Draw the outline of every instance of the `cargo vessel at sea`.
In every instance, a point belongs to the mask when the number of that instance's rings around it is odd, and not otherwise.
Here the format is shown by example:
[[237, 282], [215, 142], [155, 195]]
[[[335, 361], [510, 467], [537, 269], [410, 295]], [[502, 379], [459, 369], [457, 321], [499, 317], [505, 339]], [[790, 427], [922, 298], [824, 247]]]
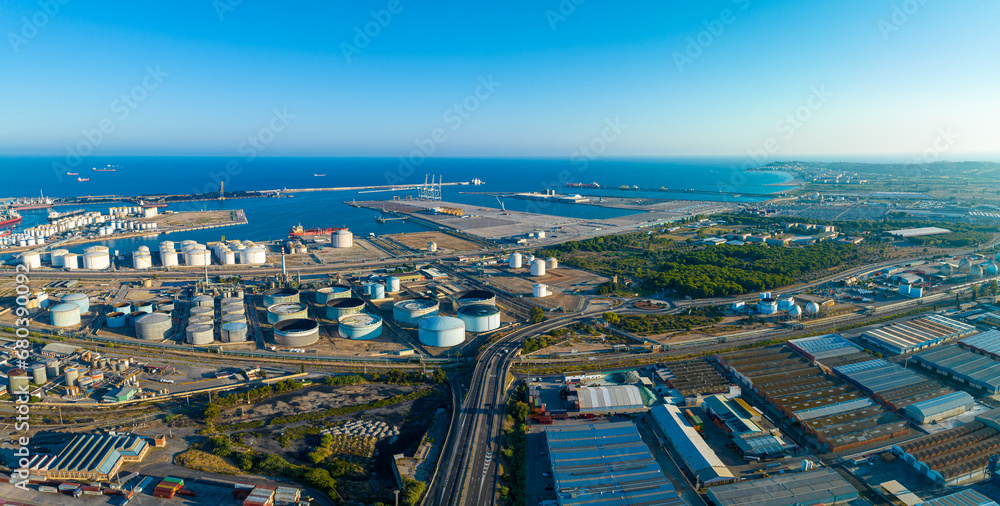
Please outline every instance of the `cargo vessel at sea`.
[[307, 229], [303, 228], [301, 223], [290, 229], [289, 236], [290, 238], [294, 238], [316, 236], [321, 236], [330, 235], [338, 231], [347, 230], [345, 227], [335, 228], [313, 228]]
[[116, 165], [110, 165], [110, 164], [103, 168], [95, 168], [97, 167], [92, 168], [92, 171], [97, 172], [116, 172], [118, 166]]
[[590, 183], [567, 183], [565, 186], [572, 188], [600, 188], [599, 184], [595, 182]]

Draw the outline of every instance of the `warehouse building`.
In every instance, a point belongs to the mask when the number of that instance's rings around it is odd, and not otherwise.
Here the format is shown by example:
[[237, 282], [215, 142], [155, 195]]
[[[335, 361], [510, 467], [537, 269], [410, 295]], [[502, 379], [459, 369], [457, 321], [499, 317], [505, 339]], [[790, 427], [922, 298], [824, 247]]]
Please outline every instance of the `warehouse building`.
[[992, 330], [964, 339], [958, 342], [958, 346], [978, 354], [987, 356], [996, 360], [1000, 360], [1000, 331], [996, 330]]
[[954, 390], [897, 364], [881, 359], [875, 359], [834, 368], [834, 373], [843, 378], [866, 394], [889, 409], [895, 411], [901, 410], [912, 404], [926, 401], [952, 394]]
[[893, 445], [890, 451], [921, 474], [941, 486], [950, 486], [984, 479], [991, 455], [1000, 451], [1000, 409], [993, 409], [976, 417], [974, 421], [949, 429]]
[[102, 401], [111, 403], [116, 402], [124, 402], [132, 399], [138, 392], [137, 388], [127, 387], [122, 387], [124, 388], [111, 389], [102, 397]]
[[582, 413], [602, 414], [613, 413], [624, 413], [642, 411], [646, 409], [639, 389], [631, 385], [614, 385], [616, 386], [578, 387], [574, 391], [572, 387], [566, 400]]
[[679, 498], [672, 484], [665, 478], [660, 467], [643, 441], [635, 425], [629, 421], [596, 425], [592, 424], [561, 427], [551, 427], [545, 432], [558, 504], [562, 506], [572, 506], [597, 504], [613, 506], [623, 506], [639, 504], [652, 504], [668, 506], [684, 506], [684, 502]]
[[1000, 362], [987, 356], [981, 355], [955, 345], [951, 345], [921, 352], [913, 356], [910, 362], [926, 369], [964, 384], [983, 390], [989, 395], [995, 395], [1000, 393]]
[[679, 455], [687, 470], [699, 483], [707, 486], [728, 483], [735, 480], [734, 476], [716, 454], [684, 416], [679, 408], [673, 405], [665, 404], [655, 406], [651, 409], [651, 413], [656, 423]]
[[757, 480], [746, 481], [714, 487], [708, 489], [708, 497], [715, 506], [794, 506], [820, 504], [830, 505], [847, 503], [858, 499], [860, 493], [836, 471], [829, 468], [823, 468], [807, 472], [786, 474]]
[[840, 451], [904, 435], [909, 431], [907, 422], [890, 413], [850, 385], [824, 374], [822, 370], [808, 362], [789, 347], [777, 348], [766, 348], [720, 355], [715, 357], [726, 372], [731, 374], [742, 388], [755, 392], [784, 416], [801, 424], [805, 432], [815, 438], [821, 447], [828, 451]]
[[116, 475], [125, 462], [140, 462], [149, 450], [149, 445], [145, 439], [133, 436], [77, 435], [56, 456], [37, 454], [31, 457], [28, 467], [30, 473], [51, 480], [110, 481], [111, 477]]
[[[714, 395], [704, 399], [702, 406], [706, 413], [714, 419], [718, 421], [720, 426], [730, 435], [736, 437], [746, 434], [760, 433], [765, 431], [756, 422], [761, 421], [761, 414], [740, 399], [730, 400], [720, 395]], [[735, 402], [739, 400], [742, 404]]]
[[968, 489], [962, 491], [953, 493], [942, 497], [918, 503], [916, 506], [998, 506], [998, 503], [979, 493], [974, 490]]
[[973, 409], [975, 403], [973, 397], [964, 391], [955, 391], [950, 394], [907, 405], [904, 413], [919, 424], [931, 423], [963, 413]]
[[693, 359], [669, 363], [655, 371], [656, 377], [670, 387], [679, 391], [686, 399], [700, 395], [722, 393], [728, 392], [730, 383], [713, 367], [705, 359]]
[[865, 331], [861, 334], [861, 339], [875, 347], [893, 354], [906, 354], [942, 344], [948, 341], [972, 335], [975, 331], [975, 327], [937, 314], [933, 314], [904, 322], [895, 323], [876, 329]]
[[870, 356], [862, 350], [862, 348], [836, 334], [830, 334], [822, 336], [817, 336], [788, 341], [789, 348], [796, 351], [814, 365], [819, 366], [827, 372], [837, 366], [869, 360]]

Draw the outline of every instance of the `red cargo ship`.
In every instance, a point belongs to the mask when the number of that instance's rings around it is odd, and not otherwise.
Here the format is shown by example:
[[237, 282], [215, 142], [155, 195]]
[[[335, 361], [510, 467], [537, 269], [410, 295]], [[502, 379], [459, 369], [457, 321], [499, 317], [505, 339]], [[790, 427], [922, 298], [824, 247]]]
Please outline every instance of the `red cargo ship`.
[[322, 235], [330, 235], [336, 231], [347, 230], [347, 227], [337, 228], [318, 228], [304, 229], [300, 223], [290, 230], [289, 235], [290, 238], [295, 237], [304, 237]]
[[21, 222], [22, 218], [20, 214], [15, 210], [11, 209], [5, 209], [0, 212], [0, 227], [4, 227], [17, 224]]

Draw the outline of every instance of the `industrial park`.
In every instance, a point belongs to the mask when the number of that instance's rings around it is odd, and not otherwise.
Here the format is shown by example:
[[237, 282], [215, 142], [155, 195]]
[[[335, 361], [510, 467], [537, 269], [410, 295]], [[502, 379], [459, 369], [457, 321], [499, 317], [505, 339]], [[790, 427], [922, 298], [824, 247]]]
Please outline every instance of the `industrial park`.
[[997, 66], [987, 57], [1000, 40], [995, 2], [810, 2], [505, 2], [130, 2], [11, 1], [2, 5], [7, 23], [0, 135], [0, 506], [1000, 506], [1000, 124], [995, 119]]
[[[329, 480], [358, 503], [386, 501], [384, 490], [396, 490], [414, 504], [505, 504], [520, 495], [530, 505], [592, 504], [743, 505], [746, 497], [767, 496], [767, 504], [918, 504], [916, 500], [975, 501], [993, 491], [1000, 415], [1000, 316], [997, 234], [985, 246], [925, 253], [909, 242], [952, 233], [946, 227], [894, 229], [877, 236], [850, 223], [789, 221], [781, 216], [782, 203], [701, 206], [696, 217], [683, 210], [699, 203], [653, 201], [627, 219], [577, 219], [511, 210], [441, 201], [441, 190], [429, 181], [416, 197], [344, 202], [349, 207], [376, 211], [381, 224], [398, 217], [425, 225], [425, 231], [363, 236], [343, 227], [290, 227], [287, 239], [258, 242], [226, 238], [201, 242], [146, 226], [139, 219], [204, 224], [204, 211], [174, 211], [142, 206], [85, 212], [9, 237], [11, 273], [26, 272], [27, 289], [10, 284], [0, 322], [9, 332], [2, 369], [10, 412], [20, 396], [28, 399], [45, 451], [35, 450], [26, 466], [28, 488], [18, 500], [72, 504], [99, 495], [118, 505], [141, 499], [237, 502], [244, 505], [330, 504]], [[820, 249], [863, 252], [874, 260], [813, 271], [766, 292], [682, 298], [602, 264], [605, 251], [579, 256], [578, 243], [643, 240], [665, 251], [745, 251], [794, 256]], [[156, 241], [125, 252], [101, 244], [72, 247], [79, 237], [114, 237], [135, 229]], [[22, 342], [14, 335], [26, 322], [30, 337]], [[18, 467], [9, 467], [8, 483], [18, 482]], [[318, 463], [322, 476], [305, 471]]]

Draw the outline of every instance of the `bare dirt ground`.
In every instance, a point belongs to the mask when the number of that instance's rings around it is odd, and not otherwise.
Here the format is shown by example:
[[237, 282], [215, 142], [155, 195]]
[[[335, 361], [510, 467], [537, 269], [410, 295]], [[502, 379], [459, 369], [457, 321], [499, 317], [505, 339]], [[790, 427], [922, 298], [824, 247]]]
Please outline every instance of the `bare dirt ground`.
[[334, 386], [316, 385], [275, 397], [258, 404], [247, 410], [247, 419], [255, 419], [304, 413], [325, 409], [362, 404], [398, 395], [412, 392], [416, 387], [404, 385], [376, 384], [363, 384], [359, 385]]
[[444, 233], [433, 231], [419, 232], [390, 235], [391, 238], [411, 248], [419, 250], [425, 250], [428, 242], [432, 241], [436, 243], [439, 250], [466, 251], [478, 251], [484, 248], [476, 244]]
[[234, 212], [228, 210], [224, 211], [196, 211], [158, 214], [157, 216], [149, 218], [136, 218], [135, 221], [142, 222], [156, 222], [158, 228], [173, 228], [194, 227], [227, 223], [233, 222], [232, 217]]

